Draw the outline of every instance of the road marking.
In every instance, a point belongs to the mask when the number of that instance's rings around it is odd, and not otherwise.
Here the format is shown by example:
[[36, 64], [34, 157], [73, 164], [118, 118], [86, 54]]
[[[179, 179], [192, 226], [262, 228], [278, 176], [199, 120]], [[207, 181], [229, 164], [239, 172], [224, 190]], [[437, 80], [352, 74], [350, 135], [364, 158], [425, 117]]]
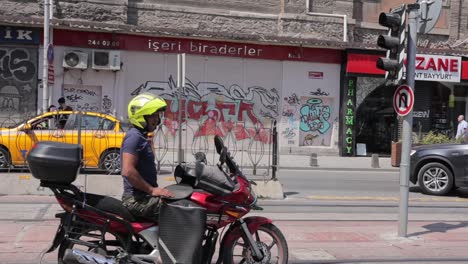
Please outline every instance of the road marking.
[[163, 178], [165, 181], [171, 181], [175, 182], [175, 180], [173, 176], [167, 176]]
[[[375, 201], [399, 201], [400, 197], [395, 197], [389, 196], [385, 197], [379, 196], [331, 196], [315, 195], [313, 196], [307, 196], [306, 199], [325, 200], [357, 200], [370, 201], [368, 200]], [[409, 201], [422, 202], [439, 201], [454, 202], [452, 201], [459, 202], [468, 202], [468, 198], [452, 197], [421, 197], [419, 198], [409, 198]]]
[[30, 178], [30, 175], [20, 175], [18, 176], [19, 180], [30, 180], [31, 176]]

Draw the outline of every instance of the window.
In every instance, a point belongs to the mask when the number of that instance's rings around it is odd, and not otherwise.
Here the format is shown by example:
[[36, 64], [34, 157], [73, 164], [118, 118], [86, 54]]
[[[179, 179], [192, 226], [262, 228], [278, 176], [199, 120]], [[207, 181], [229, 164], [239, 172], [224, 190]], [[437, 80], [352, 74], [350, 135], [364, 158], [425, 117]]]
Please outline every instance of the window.
[[115, 126], [115, 122], [112, 121], [108, 119], [103, 118], [102, 127], [103, 130], [113, 130]]
[[52, 115], [48, 115], [38, 119], [31, 122], [32, 129], [37, 130], [45, 130], [43, 129], [49, 130], [64, 129], [68, 122], [68, 119], [69, 115], [53, 114]]
[[97, 130], [99, 129], [100, 121], [101, 118], [97, 117], [99, 116], [91, 116], [83, 115], [81, 121], [81, 129], [88, 130]]
[[112, 130], [115, 126], [115, 122], [112, 121], [104, 117], [99, 116], [83, 115], [81, 119], [81, 129], [86, 130]]

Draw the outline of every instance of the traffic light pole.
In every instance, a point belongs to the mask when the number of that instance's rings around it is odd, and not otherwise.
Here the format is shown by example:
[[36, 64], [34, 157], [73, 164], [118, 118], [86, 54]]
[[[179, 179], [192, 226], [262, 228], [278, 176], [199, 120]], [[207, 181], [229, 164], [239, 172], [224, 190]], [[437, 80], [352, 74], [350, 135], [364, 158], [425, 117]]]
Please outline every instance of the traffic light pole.
[[[410, 155], [412, 143], [412, 132], [413, 116], [412, 111], [409, 114], [405, 116], [403, 122], [402, 141], [402, 147], [400, 169], [400, 193], [399, 216], [399, 226], [398, 235], [401, 237], [407, 237], [408, 212], [409, 190], [410, 160]], [[408, 4], [407, 8], [409, 13], [408, 20], [407, 58], [406, 73], [406, 81], [408, 86], [414, 90], [415, 90], [415, 59], [416, 53], [417, 31], [419, 11], [419, 4]]]

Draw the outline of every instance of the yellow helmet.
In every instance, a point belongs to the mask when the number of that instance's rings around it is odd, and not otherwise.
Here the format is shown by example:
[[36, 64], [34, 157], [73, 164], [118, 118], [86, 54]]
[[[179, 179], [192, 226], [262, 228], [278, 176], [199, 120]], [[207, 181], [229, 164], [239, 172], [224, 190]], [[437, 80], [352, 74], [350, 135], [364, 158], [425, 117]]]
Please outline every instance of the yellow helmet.
[[144, 116], [152, 114], [159, 111], [165, 111], [167, 104], [164, 99], [152, 93], [146, 92], [141, 94], [140, 94], [135, 97], [129, 102], [128, 107], [128, 115], [130, 123], [140, 128], [145, 129], [147, 124]]

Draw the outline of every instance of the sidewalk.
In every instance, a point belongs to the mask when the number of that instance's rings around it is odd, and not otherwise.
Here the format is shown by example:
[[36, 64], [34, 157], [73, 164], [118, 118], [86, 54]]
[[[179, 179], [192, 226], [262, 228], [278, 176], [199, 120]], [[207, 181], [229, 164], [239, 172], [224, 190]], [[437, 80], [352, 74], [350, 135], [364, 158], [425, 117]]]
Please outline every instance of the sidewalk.
[[311, 169], [334, 170], [365, 170], [388, 171], [399, 171], [399, 167], [392, 167], [390, 157], [381, 157], [377, 158], [377, 167], [373, 167], [372, 157], [351, 157], [329, 156], [318, 156], [316, 159], [317, 166], [311, 166], [311, 156], [309, 155], [281, 155], [279, 161], [279, 169]]
[[[288, 243], [289, 253], [289, 263], [468, 263], [468, 223], [456, 221], [410, 221], [408, 225], [408, 238], [397, 237], [398, 224], [396, 220], [380, 221], [345, 221], [338, 218], [334, 221], [310, 221], [280, 220], [273, 215], [274, 223], [283, 233]], [[41, 252], [51, 243], [58, 224], [53, 215], [60, 210], [53, 197], [41, 196], [2, 196], [0, 200], [0, 260], [1, 264], [32, 264], [39, 263]], [[57, 250], [45, 255], [42, 263], [49, 264], [56, 263]], [[9, 200], [19, 199], [25, 204], [20, 208], [14, 208], [14, 204], [9, 205]], [[28, 204], [31, 200], [43, 204]]]
[[[396, 235], [396, 222], [356, 222], [352, 221], [318, 222], [276, 221], [275, 223], [285, 236], [288, 243], [289, 253], [289, 263], [406, 263], [452, 263], [453, 261], [468, 262], [468, 229], [466, 223], [460, 223], [442, 222], [438, 223], [426, 222], [409, 222], [410, 233], [408, 238], [401, 238]], [[39, 263], [41, 252], [48, 247], [54, 236], [58, 224], [57, 220], [43, 222], [4, 222], [0, 228], [0, 263], [5, 264], [34, 264]], [[56, 263], [57, 250], [45, 255], [42, 264], [48, 264]]]
[[[355, 157], [327, 156], [329, 155], [312, 157], [311, 155], [302, 155], [282, 154], [278, 157], [279, 169], [304, 170], [310, 169], [333, 170], [372, 170], [381, 171], [385, 170], [394, 171], [398, 171], [400, 167], [392, 167], [390, 157], [379, 157], [373, 162], [372, 157], [363, 156]], [[252, 156], [250, 157], [246, 154], [241, 153], [236, 155], [234, 158], [235, 160], [241, 168], [253, 168], [252, 164], [256, 163], [258, 169], [264, 169], [272, 166], [271, 156], [267, 155]], [[172, 156], [167, 154], [161, 163], [161, 168], [171, 169], [174, 165], [171, 160]], [[219, 156], [208, 153], [207, 158], [209, 164], [214, 164], [218, 162]], [[190, 164], [194, 162], [194, 157], [191, 155], [186, 155], [186, 162]], [[9, 171], [4, 169], [0, 171], [0, 175]], [[13, 172], [17, 172], [18, 170], [10, 170]]]
[[318, 222], [277, 222], [279, 227], [287, 238], [291, 254], [292, 263], [296, 260], [307, 260], [299, 263], [413, 263], [451, 263], [456, 260], [462, 263], [468, 263], [468, 253], [466, 249], [468, 245], [468, 223], [464, 222], [408, 222], [408, 237], [404, 238], [397, 235], [398, 225], [396, 221], [323, 221]]
[[[391, 166], [391, 161], [390, 157], [378, 157], [376, 163], [377, 167], [372, 167], [372, 157], [363, 156], [351, 157], [347, 157], [324, 155], [318, 155], [314, 157], [309, 154], [280, 154], [278, 157], [279, 169], [298, 169], [302, 170], [307, 169], [347, 170], [392, 170], [396, 171], [400, 168]], [[255, 162], [259, 168], [271, 167], [272, 163], [272, 159], [271, 154], [267, 153], [262, 154], [258, 153], [250, 156], [244, 152], [239, 152], [233, 157], [240, 167], [251, 168]], [[217, 162], [220, 156], [208, 152], [207, 157], [208, 162], [213, 164]], [[169, 166], [170, 162], [170, 158], [174, 156], [174, 154], [167, 153], [161, 164], [162, 167]], [[186, 162], [190, 163], [195, 161], [193, 155], [185, 155]]]

